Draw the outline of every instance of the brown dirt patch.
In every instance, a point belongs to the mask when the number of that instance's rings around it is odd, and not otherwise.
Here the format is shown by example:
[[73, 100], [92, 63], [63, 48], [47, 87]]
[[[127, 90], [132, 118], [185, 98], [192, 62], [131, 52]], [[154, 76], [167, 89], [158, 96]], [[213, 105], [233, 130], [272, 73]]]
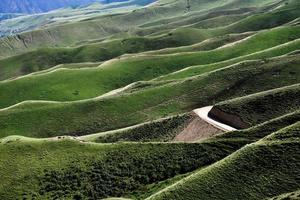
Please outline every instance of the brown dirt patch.
[[211, 125], [203, 120], [199, 117], [197, 116], [188, 125], [187, 127], [174, 138], [174, 141], [190, 142], [194, 142], [205, 139], [209, 138], [218, 134], [224, 133], [223, 132], [223, 131]]

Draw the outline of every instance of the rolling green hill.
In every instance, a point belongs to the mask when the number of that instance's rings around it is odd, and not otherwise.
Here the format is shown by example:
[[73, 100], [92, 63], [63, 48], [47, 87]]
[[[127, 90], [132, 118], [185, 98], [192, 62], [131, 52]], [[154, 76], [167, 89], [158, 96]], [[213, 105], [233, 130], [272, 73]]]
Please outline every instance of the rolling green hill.
[[[57, 141], [21, 140], [23, 139], [9, 142], [1, 142], [0, 146], [1, 150], [1, 162], [0, 164], [2, 180], [0, 184], [0, 196], [5, 196], [7, 200], [12, 199], [17, 195], [23, 198], [41, 198], [45, 199], [62, 198], [70, 199], [91, 197], [97, 199], [113, 196], [127, 195], [132, 194], [135, 190], [142, 189], [146, 186], [152, 183], [158, 183], [163, 180], [195, 170], [200, 167], [205, 166], [233, 152], [234, 148], [229, 145], [223, 144], [157, 144], [153, 143], [143, 144], [136, 143], [103, 145], [95, 144], [80, 144], [79, 142], [66, 140]], [[7, 174], [14, 173], [14, 169], [18, 169], [16, 176], [12, 177]], [[15, 157], [14, 161], [9, 160], [11, 156]], [[13, 165], [14, 167], [7, 168], [7, 165]], [[30, 169], [26, 167], [29, 163], [31, 165]], [[160, 173], [155, 169], [159, 167]], [[111, 184], [116, 184], [114, 188]], [[215, 153], [208, 155], [209, 152]], [[82, 163], [77, 166], [78, 162]]]
[[[129, 13], [112, 15], [107, 15], [77, 22], [72, 23], [68, 23], [65, 25], [54, 26], [48, 28], [25, 33], [15, 36], [8, 37], [1, 39], [1, 50], [0, 55], [4, 57], [6, 56], [13, 55], [39, 47], [62, 46], [74, 45], [77, 41], [105, 38], [111, 35], [129, 30], [129, 28], [137, 26], [163, 18], [169, 18], [185, 15], [186, 3], [184, 0], [168, 1], [166, 3], [162, 0], [158, 2], [158, 6], [152, 6], [145, 9], [138, 9]], [[207, 12], [207, 10], [214, 10], [227, 9], [239, 7], [262, 6], [275, 1], [273, 0], [267, 0], [262, 2], [252, 1], [245, 3], [241, 1], [236, 4], [232, 4], [232, 0], [218, 1], [213, 1], [201, 0], [192, 2], [192, 10], [199, 12]], [[292, 20], [294, 15], [288, 15]], [[282, 22], [290, 18], [286, 18]], [[33, 40], [30, 38], [36, 38]]]
[[[160, 37], [150, 38], [129, 38], [125, 40], [124, 39], [102, 44], [96, 44], [64, 49], [66, 48], [42, 49], [38, 50], [22, 55], [0, 61], [0, 67], [3, 71], [3, 79], [32, 72], [50, 67], [58, 64], [74, 62], [95, 61], [101, 61], [113, 58], [121, 55], [125, 53], [134, 53], [143, 51], [159, 49], [169, 47], [186, 45], [201, 41], [209, 37], [231, 33], [242, 32], [238, 29], [258, 30], [255, 26], [260, 26], [249, 22], [251, 18], [243, 20], [233, 26], [226, 27], [226, 28], [207, 30], [199, 30], [190, 28], [178, 29]], [[277, 22], [276, 19], [281, 17], [282, 10], [279, 14], [277, 12], [269, 14], [272, 20], [271, 22], [269, 18], [264, 19], [265, 23], [268, 19], [272, 24], [270, 24], [271, 28], [283, 22]], [[283, 12], [291, 18], [285, 20], [290, 20], [294, 19], [294, 16], [299, 16], [299, 13], [291, 9]], [[251, 24], [246, 26], [245, 24]], [[252, 20], [253, 21], [259, 21], [257, 20]]]
[[[299, 139], [294, 141], [293, 133], [297, 135], [297, 130], [299, 130], [299, 122], [291, 126], [274, 133], [270, 136], [245, 147], [222, 160], [196, 173], [148, 199], [197, 199], [199, 196], [206, 199], [230, 199], [234, 198], [245, 199], [262, 199], [278, 195], [287, 192], [293, 191], [300, 187], [297, 178], [299, 175]], [[282, 137], [285, 136], [285, 139], [278, 139], [274, 136]], [[212, 183], [213, 187], [207, 185], [206, 183]], [[238, 173], [241, 171], [245, 173]]]
[[[7, 180], [18, 184], [8, 185], [0, 184], [1, 188], [14, 187], [10, 190], [6, 190], [2, 194], [9, 198], [15, 194], [9, 191], [17, 192], [23, 196], [29, 198], [33, 196], [40, 198], [69, 198], [79, 195], [83, 198], [92, 194], [97, 198], [101, 197], [125, 195], [126, 197], [139, 198], [148, 196], [158, 192], [158, 195], [154, 195], [153, 199], [161, 199], [159, 189], [172, 184], [180, 179], [177, 178], [173, 181], [158, 183], [157, 189], [146, 185], [175, 175], [193, 171], [196, 167], [201, 168], [186, 178], [188, 182], [187, 184], [200, 174], [205, 173], [209, 167], [205, 168], [209, 163], [217, 162], [211, 166], [219, 165], [217, 161], [245, 145], [259, 140], [267, 136], [266, 140], [283, 139], [281, 136], [291, 133], [296, 127], [288, 128], [288, 131], [282, 131], [276, 134], [271, 134], [276, 131], [283, 128], [291, 123], [296, 123], [299, 119], [299, 112], [292, 113], [272, 121], [247, 130], [228, 133], [199, 144], [143, 143], [131, 143], [100, 145], [84, 143], [63, 139], [53, 140], [42, 140], [18, 137], [10, 137], [2, 139], [0, 144], [1, 154], [6, 162], [12, 164], [19, 169], [18, 176], [13, 177], [7, 176], [2, 176]], [[127, 186], [119, 190], [114, 190], [110, 185], [110, 180], [114, 182], [122, 178], [123, 181], [117, 183]], [[20, 163], [31, 163], [31, 169], [29, 179], [32, 184], [28, 184], [28, 179], [23, 178], [29, 173], [28, 169], [21, 167]], [[11, 169], [5, 168], [5, 171], [1, 170], [1, 174], [9, 174]], [[129, 179], [132, 175], [128, 173], [128, 168], [134, 175], [130, 182]], [[91, 177], [106, 177], [109, 179], [96, 179]], [[13, 160], [7, 160], [13, 155], [18, 158]], [[155, 171], [156, 165], [160, 166], [160, 172]], [[93, 183], [97, 184], [98, 188], [88, 186]], [[185, 156], [184, 163], [181, 162], [181, 156]], [[278, 194], [280, 191], [274, 191], [270, 194]], [[283, 148], [290, 143], [282, 143]], [[79, 162], [82, 164], [76, 166], [73, 164]], [[114, 162], [121, 162], [123, 165], [118, 165]], [[20, 149], [23, 149], [24, 154], [20, 154]], [[143, 191], [143, 196], [138, 196], [141, 191]], [[185, 179], [179, 182], [186, 183]], [[77, 182], [84, 183], [79, 186]], [[258, 145], [250, 145], [254, 148]], [[268, 148], [274, 148], [273, 144]], [[60, 162], [59, 168], [56, 162]], [[281, 191], [288, 191], [282, 188]], [[175, 186], [170, 186], [171, 190]], [[168, 193], [163, 190], [163, 194]], [[258, 151], [262, 153], [267, 151]], [[180, 189], [174, 191], [181, 191], [181, 187]], [[291, 148], [295, 148], [292, 144]], [[159, 151], [159, 155], [155, 153]], [[85, 157], [82, 161], [81, 157]], [[251, 148], [247, 146], [246, 149]], [[226, 161], [219, 161], [222, 163]]]
[[[163, 84], [153, 85], [146, 84], [135, 85], [136, 89], [110, 97], [71, 102], [41, 102], [29, 101], [7, 109], [0, 111], [1, 136], [13, 135], [17, 134], [26, 136], [47, 137], [61, 135], [84, 135], [114, 129], [122, 128], [144, 122], [152, 119], [164, 117], [172, 114], [186, 112], [199, 107], [211, 104], [214, 101], [219, 101], [279, 87], [286, 86], [286, 81], [290, 80], [291, 72], [295, 70], [299, 70], [299, 65], [295, 62], [294, 67], [288, 68], [285, 67], [287, 63], [292, 64], [295, 60], [299, 60], [298, 56], [291, 56], [295, 58], [287, 57], [287, 60], [280, 58], [261, 66], [256, 62], [245, 65], [234, 65], [227, 68], [207, 73], [197, 77]], [[234, 89], [239, 85], [243, 80], [243, 91]], [[204, 89], [209, 86], [215, 89], [208, 91]], [[281, 69], [281, 73], [277, 76], [272, 75], [277, 72]], [[233, 89], [231, 95], [228, 97], [228, 90]], [[291, 88], [297, 92], [297, 85]], [[294, 79], [294, 83], [298, 83], [298, 79]], [[266, 80], [271, 84], [265, 85]]]
[[[127, 85], [133, 82], [153, 79], [165, 74], [171, 73], [189, 66], [197, 64], [206, 64], [218, 62], [238, 57], [274, 47], [278, 45], [283, 44], [297, 38], [300, 33], [300, 29], [297, 25], [296, 27], [287, 27], [275, 29], [260, 33], [238, 44], [210, 51], [188, 53], [151, 56], [135, 56], [112, 60], [102, 64], [98, 68], [75, 70], [65, 69], [53, 71], [39, 75], [29, 76], [14, 80], [1, 82], [0, 85], [0, 97], [2, 100], [0, 104], [2, 108], [27, 100], [72, 101], [96, 97], [110, 91]], [[31, 88], [27, 93], [22, 92], [27, 88]], [[82, 80], [78, 83], [78, 77]]]
[[[164, 48], [188, 45], [200, 42], [207, 38], [209, 36], [204, 35], [195, 29], [184, 29], [184, 31], [175, 31], [171, 34], [166, 34], [161, 36], [148, 38], [146, 37], [134, 37], [123, 39], [119, 39], [98, 43], [71, 48], [46, 48], [27, 53], [1, 60], [0, 59], [1, 79], [6, 79], [15, 77], [50, 68], [59, 64], [67, 63], [94, 62], [105, 61], [122, 55], [126, 53], [134, 53], [143, 52], [149, 50], [155, 50]], [[186, 38], [185, 32], [190, 32], [190, 36]]]
[[[240, 98], [231, 100], [217, 104], [214, 109], [215, 109], [230, 115], [237, 115], [244, 122], [246, 127], [252, 126], [269, 120], [273, 118], [281, 116], [293, 111], [300, 107], [299, 96], [299, 84], [289, 86], [282, 88], [271, 90], [266, 92], [258, 93]], [[222, 121], [220, 114], [218, 119]], [[232, 122], [231, 126], [235, 126], [234, 122]], [[212, 116], [214, 116], [213, 113], [212, 111]]]
[[[56, 25], [64, 24], [70, 21], [79, 21], [109, 14], [115, 14], [122, 13], [134, 10], [139, 8], [143, 5], [147, 4], [151, 2], [146, 0], [139, 4], [138, 1], [141, 2], [141, 0], [130, 0], [132, 1], [114, 2], [107, 2], [108, 4], [99, 3], [87, 4], [81, 6], [69, 7], [63, 7], [59, 9], [48, 12], [28, 14], [15, 13], [9, 14], [0, 14], [0, 19], [5, 19], [0, 22], [1, 27], [0, 34], [1, 38], [2, 37], [14, 34], [31, 31], [35, 29], [50, 27]], [[13, 7], [13, 3], [16, 7], [16, 2], [14, 3], [10, 1], [2, 4]], [[32, 9], [32, 5], [28, 5], [28, 1], [23, 4]], [[46, 2], [41, 2], [42, 6]], [[10, 20], [5, 20], [7, 18]]]
[[[0, 38], [0, 200], [21, 200], [37, 199], [94, 200], [102, 199], [118, 200], [174, 200], [223, 199], [268, 200], [299, 199], [300, 183], [300, 59], [300, 1], [293, 0], [160, 0], [145, 7], [131, 5], [141, 5], [145, 0], [135, 0], [107, 5], [93, 4], [87, 7], [68, 8], [38, 15], [30, 15], [11, 19], [11, 27], [22, 27], [16, 31], [22, 33]], [[9, 22], [4, 20], [0, 22], [0, 33], [5, 32]]]

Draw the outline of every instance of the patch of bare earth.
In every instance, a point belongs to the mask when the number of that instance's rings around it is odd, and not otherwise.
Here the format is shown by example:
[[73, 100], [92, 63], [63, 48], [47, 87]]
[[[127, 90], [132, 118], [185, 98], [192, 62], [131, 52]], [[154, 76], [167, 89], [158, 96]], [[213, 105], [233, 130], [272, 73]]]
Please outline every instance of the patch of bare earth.
[[202, 140], [215, 136], [215, 135], [223, 133], [223, 131], [211, 125], [203, 120], [199, 117], [197, 116], [189, 123], [187, 127], [174, 138], [174, 141], [189, 142], [195, 142], [201, 140]]

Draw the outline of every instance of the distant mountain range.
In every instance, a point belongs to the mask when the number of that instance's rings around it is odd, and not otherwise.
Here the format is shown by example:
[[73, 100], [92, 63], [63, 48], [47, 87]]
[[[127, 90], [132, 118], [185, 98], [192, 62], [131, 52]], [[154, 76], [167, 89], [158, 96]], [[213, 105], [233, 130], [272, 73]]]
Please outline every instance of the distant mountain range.
[[[74, 7], [78, 6], [85, 5], [95, 2], [108, 3], [118, 2], [131, 1], [129, 0], [1, 0], [0, 5], [0, 13], [38, 13], [45, 12], [64, 7]], [[144, 3], [144, 0], [140, 1]]]

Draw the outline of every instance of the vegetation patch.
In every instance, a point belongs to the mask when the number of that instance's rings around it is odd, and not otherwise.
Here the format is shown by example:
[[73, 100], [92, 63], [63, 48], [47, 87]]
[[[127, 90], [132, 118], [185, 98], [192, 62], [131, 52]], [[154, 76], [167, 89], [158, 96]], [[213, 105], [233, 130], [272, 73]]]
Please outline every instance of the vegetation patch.
[[[300, 95], [300, 88], [299, 84], [264, 92], [232, 100], [220, 103], [216, 105], [216, 109], [220, 110], [222, 112], [231, 114], [239, 117], [251, 125], [256, 125], [265, 122], [269, 120], [286, 114], [292, 112], [300, 107], [299, 101]], [[212, 116], [218, 120], [223, 121], [222, 115], [219, 116], [215, 115], [217, 113], [213, 111]], [[234, 126], [240, 126], [235, 124], [237, 121], [231, 121], [226, 120], [226, 122]]]
[[[137, 190], [147, 190], [147, 185], [159, 182], [178, 175], [193, 171], [199, 168], [210, 164], [220, 159], [233, 152], [236, 147], [223, 144], [131, 144], [114, 144], [108, 145], [82, 144], [75, 142], [68, 141], [36, 142], [24, 142], [16, 142], [1, 144], [1, 162], [0, 166], [5, 182], [0, 182], [0, 195], [6, 199], [14, 199], [15, 195], [21, 196], [25, 199], [39, 198], [54, 199], [99, 199], [107, 197], [118, 197], [132, 194]], [[14, 164], [18, 169], [14, 176], [8, 176], [12, 169], [6, 166]], [[11, 156], [16, 156], [14, 161], [10, 161]], [[15, 183], [11, 185], [5, 184], [13, 181]], [[20, 154], [20, 150], [25, 151]]]
[[[200, 196], [205, 199], [230, 199], [234, 198], [245, 199], [262, 199], [293, 191], [298, 190], [300, 186], [299, 176], [300, 158], [299, 152], [300, 148], [299, 140], [293, 140], [283, 141], [279, 140], [273, 141], [260, 140], [239, 150], [226, 158], [200, 171], [170, 187], [160, 193], [149, 198], [150, 199], [196, 199]], [[294, 129], [285, 129], [285, 132], [279, 132], [282, 134], [289, 134], [288, 132]], [[299, 129], [299, 123], [293, 127]], [[207, 183], [213, 183], [213, 185], [207, 185]]]
[[[147, 141], [156, 142], [165, 142], [173, 140], [175, 136], [181, 132], [193, 119], [195, 116], [191, 113], [187, 113], [189, 114], [180, 115], [160, 120], [147, 123], [140, 125], [124, 130], [117, 131], [113, 131], [106, 133], [100, 133], [99, 136], [92, 136], [92, 140], [99, 143], [110, 143], [124, 141], [130, 141], [149, 142]], [[82, 138], [89, 141], [89, 136]]]

